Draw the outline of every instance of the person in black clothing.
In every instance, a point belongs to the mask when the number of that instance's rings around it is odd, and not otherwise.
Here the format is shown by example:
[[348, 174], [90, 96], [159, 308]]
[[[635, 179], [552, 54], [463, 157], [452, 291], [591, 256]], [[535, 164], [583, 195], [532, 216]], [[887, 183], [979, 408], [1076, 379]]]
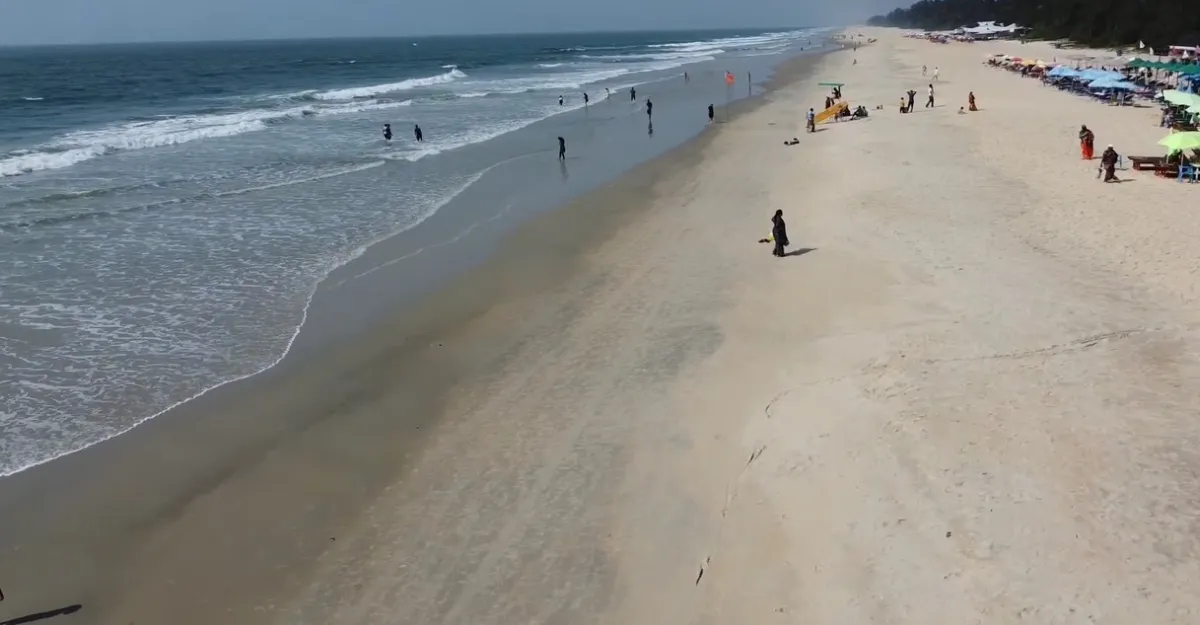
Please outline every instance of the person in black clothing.
[[653, 104], [651, 100], [647, 99], [646, 104], [646, 113], [648, 118], [652, 118]]
[[630, 92], [630, 100], [631, 102], [636, 100], [636, 89], [631, 87]]
[[779, 257], [785, 256], [785, 248], [791, 244], [788, 238], [782, 210], [777, 210], [772, 219], [772, 230], [771, 232], [774, 245], [773, 255]]
[[1103, 182], [1119, 182], [1119, 180], [1115, 175], [1115, 169], [1120, 156], [1110, 144], [1102, 154], [1101, 159], [1101, 165], [1104, 175]]
[[559, 135], [558, 139], [559, 149], [559, 161], [565, 161], [566, 156], [566, 148], [565, 139]]
[[908, 110], [910, 111], [914, 110], [916, 91], [911, 89], [907, 91], [908, 103]]
[[714, 120], [714, 105], [710, 104], [707, 109], [709, 123], [712, 123]]
[[384, 124], [383, 131], [383, 136], [386, 141], [391, 141], [393, 135], [391, 129], [390, 124]]
[[414, 134], [416, 142], [423, 142], [423, 133], [419, 125], [414, 125]]

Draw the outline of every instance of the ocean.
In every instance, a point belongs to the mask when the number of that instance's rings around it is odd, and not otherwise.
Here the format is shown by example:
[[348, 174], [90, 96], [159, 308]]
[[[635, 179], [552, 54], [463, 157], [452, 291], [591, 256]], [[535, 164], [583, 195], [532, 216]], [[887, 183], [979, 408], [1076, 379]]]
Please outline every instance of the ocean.
[[[702, 130], [704, 103], [745, 96], [782, 59], [820, 46], [816, 29], [769, 31], [584, 34], [92, 46], [0, 49], [0, 476], [12, 473], [105, 440], [208, 390], [270, 368], [286, 355], [304, 321], [309, 301], [323, 278], [386, 238], [412, 231], [503, 163], [530, 157], [556, 163], [556, 136], [566, 136], [571, 154], [610, 154], [587, 171], [611, 176]], [[629, 101], [631, 87], [659, 98], [648, 133], [657, 143], [603, 150], [603, 142], [644, 121], [643, 100]], [[734, 92], [722, 79], [730, 67], [751, 78]], [[493, 218], [482, 205], [464, 220]], [[382, 124], [391, 123], [395, 138], [383, 141]], [[424, 130], [425, 142], [412, 140], [416, 123]], [[529, 187], [526, 181], [509, 181], [514, 189]]]

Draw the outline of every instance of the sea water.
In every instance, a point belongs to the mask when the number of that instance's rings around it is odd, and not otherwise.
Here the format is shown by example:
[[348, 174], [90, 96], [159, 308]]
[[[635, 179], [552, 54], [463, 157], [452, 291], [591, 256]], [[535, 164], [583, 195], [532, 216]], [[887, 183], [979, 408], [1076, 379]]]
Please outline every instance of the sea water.
[[[579, 118], [592, 138], [605, 134], [605, 124], [635, 114], [642, 101], [602, 110], [607, 96], [627, 100], [629, 88], [679, 78], [687, 70], [719, 86], [724, 67], [743, 67], [749, 58], [764, 65], [815, 44], [815, 30], [590, 34], [24, 48], [0, 48], [0, 476], [12, 473], [104, 440], [224, 382], [254, 374], [278, 362], [295, 339], [314, 289], [329, 272], [364, 252], [365, 246], [421, 224], [505, 158], [529, 152], [517, 146], [531, 126]], [[393, 141], [383, 141], [382, 123], [392, 124]], [[418, 123], [426, 139], [418, 144], [411, 134]], [[718, 105], [721, 87], [709, 87]]]

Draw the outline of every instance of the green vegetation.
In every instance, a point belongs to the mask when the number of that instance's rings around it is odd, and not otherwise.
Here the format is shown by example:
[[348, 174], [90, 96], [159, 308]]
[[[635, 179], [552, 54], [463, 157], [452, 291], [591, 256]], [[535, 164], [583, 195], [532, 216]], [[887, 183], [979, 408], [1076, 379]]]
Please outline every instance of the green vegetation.
[[868, 23], [872, 25], [939, 30], [973, 25], [980, 21], [995, 21], [999, 23], [1014, 23], [1032, 28], [1031, 36], [1041, 38], [1065, 38], [1080, 44], [1095, 46], [1115, 46], [1135, 44], [1139, 41], [1165, 50], [1167, 45], [1200, 45], [1200, 14], [1196, 5], [1176, 0], [921, 0], [906, 9], [897, 9], [886, 15], [873, 17]]

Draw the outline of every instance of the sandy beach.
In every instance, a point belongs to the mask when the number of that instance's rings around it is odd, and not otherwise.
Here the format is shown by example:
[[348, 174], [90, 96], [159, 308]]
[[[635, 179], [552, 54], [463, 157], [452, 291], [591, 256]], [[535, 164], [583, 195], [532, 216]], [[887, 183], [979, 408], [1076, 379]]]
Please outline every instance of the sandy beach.
[[[1068, 624], [1194, 623], [1200, 615], [1197, 377], [1196, 187], [1122, 171], [1131, 182], [1104, 185], [1078, 153], [1076, 131], [1084, 123], [1124, 154], [1157, 154], [1157, 110], [1106, 107], [982, 65], [987, 52], [1053, 57], [1045, 43], [930, 44], [891, 30], [851, 29], [879, 41], [785, 68], [770, 93], [695, 140], [519, 230], [480, 269], [342, 345], [193, 403], [121, 438], [0, 481], [0, 621], [79, 604], [50, 623], [427, 624], [1059, 623]], [[846, 100], [870, 109], [870, 118], [804, 132], [804, 112], [825, 98], [818, 81], [843, 82]], [[781, 260], [763, 243], [774, 210], [783, 209], [793, 246]], [[938, 107], [924, 110], [921, 66], [939, 67]], [[917, 113], [902, 116], [895, 105], [908, 88], [918, 91]], [[972, 90], [982, 110], [958, 116]]]

